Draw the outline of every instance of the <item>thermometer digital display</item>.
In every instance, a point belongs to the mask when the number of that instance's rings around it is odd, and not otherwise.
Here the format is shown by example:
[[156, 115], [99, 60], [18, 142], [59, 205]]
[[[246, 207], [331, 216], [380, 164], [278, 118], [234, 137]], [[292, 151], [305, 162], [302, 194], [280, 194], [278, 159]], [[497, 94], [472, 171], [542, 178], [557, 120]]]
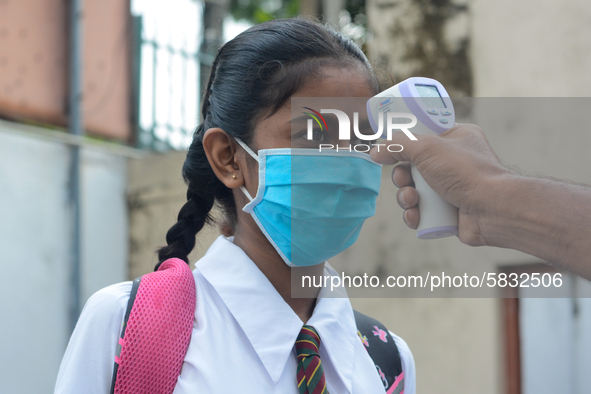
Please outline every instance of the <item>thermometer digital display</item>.
[[430, 85], [426, 85], [416, 84], [415, 86], [420, 97], [423, 102], [427, 107], [436, 108], [445, 108], [445, 105], [438, 90], [436, 86]]

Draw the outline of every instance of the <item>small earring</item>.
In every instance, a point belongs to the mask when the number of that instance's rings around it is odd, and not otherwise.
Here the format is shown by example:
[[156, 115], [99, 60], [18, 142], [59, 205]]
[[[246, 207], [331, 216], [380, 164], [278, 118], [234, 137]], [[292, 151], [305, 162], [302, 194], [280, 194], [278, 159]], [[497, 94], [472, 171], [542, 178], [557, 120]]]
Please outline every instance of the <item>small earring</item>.
[[232, 174], [232, 178], [235, 179], [237, 178], [235, 174]]

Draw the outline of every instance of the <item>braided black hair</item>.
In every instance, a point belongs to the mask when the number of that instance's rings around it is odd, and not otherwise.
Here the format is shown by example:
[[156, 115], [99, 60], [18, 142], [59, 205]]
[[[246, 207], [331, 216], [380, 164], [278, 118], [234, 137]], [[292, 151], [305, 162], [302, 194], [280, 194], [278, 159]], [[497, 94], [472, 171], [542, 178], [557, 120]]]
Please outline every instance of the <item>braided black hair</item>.
[[202, 123], [196, 130], [182, 169], [183, 177], [188, 186], [187, 201], [179, 212], [177, 223], [171, 227], [166, 236], [167, 245], [158, 250], [159, 262], [155, 269], [165, 260], [172, 257], [180, 258], [188, 263], [188, 255], [195, 246], [195, 236], [205, 225], [213, 221], [210, 212], [216, 200], [222, 209], [225, 219], [225, 232], [232, 232], [237, 219], [236, 209], [233, 194], [216, 176], [207, 159], [202, 142], [204, 132], [213, 127], [219, 127], [232, 137], [239, 138], [247, 144], [251, 141], [253, 129], [258, 116], [266, 109], [272, 115], [304, 84], [304, 79], [319, 73], [323, 65], [350, 67], [352, 62], [358, 62], [365, 67], [369, 81], [378, 92], [379, 83], [364, 53], [348, 38], [324, 25], [301, 18], [270, 21], [251, 27], [223, 46], [216, 55], [202, 102]]

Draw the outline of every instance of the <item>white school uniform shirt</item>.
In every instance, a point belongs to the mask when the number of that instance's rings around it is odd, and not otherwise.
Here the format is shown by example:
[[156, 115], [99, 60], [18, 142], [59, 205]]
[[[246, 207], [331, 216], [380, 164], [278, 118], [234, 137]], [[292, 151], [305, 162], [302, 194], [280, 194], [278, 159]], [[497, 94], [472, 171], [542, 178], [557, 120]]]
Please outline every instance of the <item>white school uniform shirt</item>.
[[[174, 394], [216, 393], [271, 393], [298, 394], [296, 379], [297, 363], [294, 345], [303, 323], [250, 258], [228, 238], [220, 236], [197, 263], [193, 274], [196, 282], [197, 302], [191, 339]], [[131, 288], [133, 282], [124, 282], [104, 288], [93, 295], [86, 303], [69, 343], [61, 364], [55, 389], [55, 394], [108, 394], [110, 390], [115, 352]], [[384, 387], [373, 363], [357, 334], [353, 311], [348, 298], [323, 298], [319, 297], [312, 316], [307, 323], [317, 330], [321, 339], [319, 352], [325, 373], [328, 392], [332, 394], [385, 393]], [[400, 338], [390, 332], [400, 352], [405, 383], [404, 394], [415, 394], [415, 369], [413, 357], [406, 343]], [[326, 262], [324, 275], [337, 275]]]

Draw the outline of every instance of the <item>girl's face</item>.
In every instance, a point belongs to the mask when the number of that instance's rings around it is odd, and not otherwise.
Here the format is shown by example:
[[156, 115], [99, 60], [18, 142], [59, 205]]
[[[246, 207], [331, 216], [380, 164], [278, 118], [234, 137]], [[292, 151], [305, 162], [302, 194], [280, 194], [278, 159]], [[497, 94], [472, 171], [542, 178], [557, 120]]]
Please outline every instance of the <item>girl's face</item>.
[[[323, 69], [321, 77], [312, 79], [299, 90], [293, 97], [371, 97], [377, 93], [368, 81], [366, 71], [360, 66], [356, 67], [340, 68], [332, 66]], [[250, 147], [256, 152], [261, 149], [286, 148], [292, 147], [291, 100], [287, 100], [286, 104], [268, 118], [263, 115], [256, 125]], [[258, 167], [255, 160], [243, 150], [239, 148], [235, 159], [239, 163], [246, 188], [252, 196], [256, 195], [258, 180]]]

